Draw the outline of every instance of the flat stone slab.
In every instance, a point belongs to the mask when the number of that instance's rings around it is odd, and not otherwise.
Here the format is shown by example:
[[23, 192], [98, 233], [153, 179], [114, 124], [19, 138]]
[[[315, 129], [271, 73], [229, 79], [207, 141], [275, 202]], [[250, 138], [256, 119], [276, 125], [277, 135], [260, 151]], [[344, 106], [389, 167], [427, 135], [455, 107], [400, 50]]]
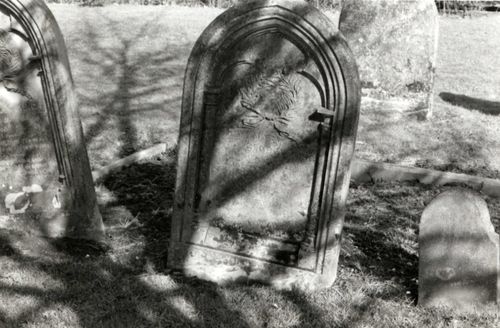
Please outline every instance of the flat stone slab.
[[339, 28], [347, 40], [359, 66], [360, 74], [364, 95], [380, 99], [397, 99], [401, 105], [399, 111], [426, 111], [431, 112], [432, 103], [431, 92], [433, 88], [433, 84], [437, 50], [438, 28], [438, 14], [434, 0], [343, 0]]
[[432, 200], [423, 212], [420, 224], [419, 243], [419, 291], [418, 304], [425, 306], [436, 306], [445, 305], [461, 310], [471, 310], [484, 304], [498, 302], [499, 270], [499, 236], [495, 233], [490, 217], [486, 203], [477, 192], [465, 189], [454, 189], [442, 193]]

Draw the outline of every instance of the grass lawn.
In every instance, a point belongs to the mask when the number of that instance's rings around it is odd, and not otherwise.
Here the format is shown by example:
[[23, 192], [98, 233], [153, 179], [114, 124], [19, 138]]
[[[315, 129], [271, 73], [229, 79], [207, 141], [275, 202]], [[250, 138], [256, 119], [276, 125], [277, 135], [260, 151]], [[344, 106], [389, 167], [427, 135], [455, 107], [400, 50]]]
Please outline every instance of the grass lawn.
[[[201, 31], [220, 11], [215, 9], [171, 7], [119, 6], [88, 8], [66, 5], [50, 5], [65, 36], [81, 105], [81, 113], [93, 168], [97, 168], [125, 155], [158, 142], [167, 142], [171, 150], [157, 157], [128, 167], [107, 177], [96, 187], [109, 238], [109, 249], [104, 251], [91, 245], [73, 245], [66, 240], [50, 241], [24, 232], [0, 230], [0, 327], [320, 327], [500, 327], [498, 307], [486, 307], [470, 314], [460, 314], [444, 309], [425, 309], [415, 306], [418, 274], [417, 242], [419, 217], [426, 204], [445, 187], [427, 187], [412, 183], [373, 183], [351, 186], [338, 279], [333, 287], [316, 293], [282, 292], [261, 285], [229, 286], [224, 287], [183, 276], [165, 267], [175, 174], [175, 152], [184, 69], [191, 47]], [[495, 177], [500, 166], [499, 116], [480, 112], [486, 108], [498, 108], [500, 88], [500, 38], [495, 34], [500, 28], [500, 15], [490, 15], [468, 19], [442, 17], [439, 69], [437, 73], [435, 117], [428, 122], [410, 118], [396, 120], [366, 108], [362, 111], [357, 157], [435, 167]], [[500, 200], [487, 199], [494, 226], [500, 231]]]
[[500, 139], [498, 138], [500, 129], [500, 57], [494, 54], [500, 53], [500, 14], [489, 14], [464, 19], [452, 16], [441, 17], [438, 65], [436, 75], [434, 95], [435, 106], [433, 119], [426, 121], [408, 118], [403, 120], [389, 116], [376, 109], [366, 108], [362, 110], [356, 155], [361, 158], [379, 161], [399, 163], [414, 166], [428, 167], [492, 177], [497, 177], [500, 170]]
[[50, 5], [52, 10], [64, 34], [79, 98], [81, 103], [80, 111], [93, 168], [108, 164], [112, 161], [158, 142], [166, 142], [171, 148], [175, 147], [177, 140], [184, 72], [189, 54], [194, 43], [201, 32], [221, 11], [220, 9], [154, 6], [129, 6], [81, 7], [74, 5]]
[[[220, 13], [220, 9], [152, 6], [110, 6], [94, 8], [52, 4], [52, 9], [65, 36], [81, 106], [80, 110], [87, 139], [92, 167], [97, 168], [132, 152], [159, 142], [165, 142], [174, 149], [177, 139], [184, 70], [191, 48], [203, 29]], [[491, 14], [472, 18], [442, 17], [438, 67], [436, 79], [434, 118], [426, 122], [410, 117], [402, 119], [376, 108], [364, 107], [361, 115], [356, 152], [356, 156], [364, 159], [443, 169], [493, 177], [497, 177], [500, 170], [500, 139], [496, 136], [500, 128], [500, 56], [500, 44], [497, 32], [500, 28], [500, 14]], [[468, 105], [454, 105], [461, 102]]]

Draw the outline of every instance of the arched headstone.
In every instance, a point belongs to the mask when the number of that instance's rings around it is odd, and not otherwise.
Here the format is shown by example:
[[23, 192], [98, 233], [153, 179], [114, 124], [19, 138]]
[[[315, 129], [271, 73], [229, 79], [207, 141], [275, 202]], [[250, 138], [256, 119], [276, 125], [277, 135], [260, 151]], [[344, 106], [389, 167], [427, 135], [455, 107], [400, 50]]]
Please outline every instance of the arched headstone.
[[419, 233], [419, 282], [418, 303], [423, 306], [448, 306], [458, 309], [469, 310], [480, 307], [488, 303], [498, 303], [500, 296], [499, 290], [500, 284], [499, 271], [500, 267], [499, 236], [495, 231], [491, 221], [487, 205], [481, 195], [473, 191], [461, 188], [448, 190], [436, 196], [424, 210], [421, 217]]
[[271, 0], [243, 3], [231, 8], [214, 20], [197, 41], [189, 59], [184, 86], [178, 158], [178, 172], [174, 214], [168, 263], [172, 266], [183, 269], [186, 273], [221, 283], [244, 280], [260, 280], [280, 288], [318, 288], [331, 285], [336, 276], [341, 234], [359, 111], [359, 81], [355, 61], [343, 38], [332, 23], [313, 7], [302, 1], [287, 1]]
[[1, 0], [0, 5], [0, 189], [2, 220], [16, 225], [23, 224], [28, 228], [35, 227], [50, 237], [69, 237], [99, 240], [103, 239], [103, 224], [97, 205], [88, 157], [83, 136], [69, 63], [63, 37], [53, 16], [42, 0]]

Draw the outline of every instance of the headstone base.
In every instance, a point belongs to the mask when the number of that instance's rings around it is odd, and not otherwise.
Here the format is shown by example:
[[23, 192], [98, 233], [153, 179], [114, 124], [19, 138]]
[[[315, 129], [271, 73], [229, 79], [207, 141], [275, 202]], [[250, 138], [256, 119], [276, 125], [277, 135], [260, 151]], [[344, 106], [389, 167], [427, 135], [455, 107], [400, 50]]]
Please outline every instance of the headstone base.
[[312, 291], [331, 287], [336, 278], [336, 272], [328, 276], [315, 273], [304, 270], [272, 263], [212, 249], [202, 247], [195, 245], [188, 245], [179, 243], [170, 247], [171, 255], [169, 253], [168, 266], [177, 269], [182, 270], [184, 274], [217, 283], [223, 285], [228, 285], [236, 283], [260, 282], [280, 290], [289, 290], [296, 289]]

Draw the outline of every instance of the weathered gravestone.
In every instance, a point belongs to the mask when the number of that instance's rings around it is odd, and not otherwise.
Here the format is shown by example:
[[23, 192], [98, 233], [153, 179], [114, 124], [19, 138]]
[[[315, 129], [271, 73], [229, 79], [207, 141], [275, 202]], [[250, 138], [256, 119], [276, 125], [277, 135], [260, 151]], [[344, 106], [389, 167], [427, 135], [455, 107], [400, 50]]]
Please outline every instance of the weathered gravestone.
[[499, 236], [495, 233], [490, 217], [486, 203], [476, 192], [464, 189], [455, 189], [444, 192], [436, 197], [425, 209], [420, 222], [419, 245], [419, 304], [425, 306], [447, 305], [459, 309], [470, 309], [488, 303], [496, 303], [499, 299]]
[[89, 163], [82, 132], [64, 40], [52, 15], [42, 0], [1, 0], [0, 5], [0, 196], [1, 225], [5, 226], [39, 230], [50, 237], [70, 237], [100, 240], [103, 236], [102, 220], [97, 207]]
[[360, 77], [363, 89], [363, 101], [362, 108], [387, 114], [401, 112], [416, 112], [425, 113], [428, 117], [432, 112], [432, 93], [437, 52], [438, 30], [438, 13], [434, 0], [343, 0], [341, 12], [339, 29], [346, 38], [354, 54], [359, 67]]
[[186, 273], [222, 283], [243, 280], [260, 280], [280, 288], [317, 288], [330, 285], [335, 280], [344, 214], [344, 208], [350, 177], [350, 161], [353, 154], [360, 99], [357, 69], [351, 53], [336, 29], [318, 10], [302, 1], [270, 1], [241, 3], [222, 14], [205, 30], [195, 45], [189, 60], [184, 85], [179, 147], [175, 208], [168, 262], [171, 266], [184, 269]]

